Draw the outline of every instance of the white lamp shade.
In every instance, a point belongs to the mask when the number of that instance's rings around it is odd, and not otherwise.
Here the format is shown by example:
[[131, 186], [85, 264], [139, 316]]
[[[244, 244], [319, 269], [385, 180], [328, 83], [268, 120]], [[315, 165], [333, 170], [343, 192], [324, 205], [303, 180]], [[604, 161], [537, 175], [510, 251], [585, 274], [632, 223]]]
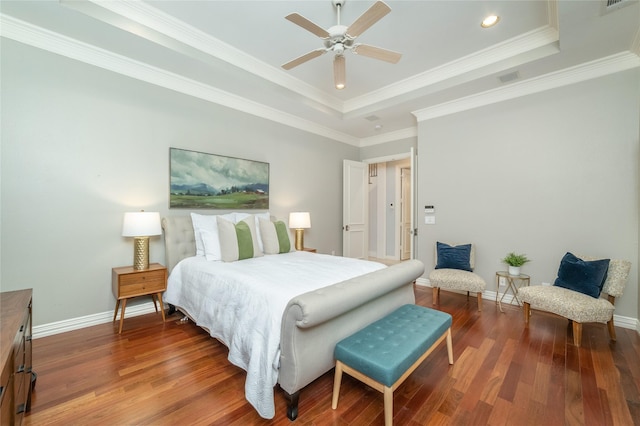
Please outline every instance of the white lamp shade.
[[289, 227], [295, 229], [305, 229], [311, 227], [310, 220], [310, 216], [309, 212], [291, 212], [289, 216]]
[[158, 212], [146, 212], [143, 211], [139, 212], [129, 212], [125, 213], [123, 227], [122, 236], [127, 237], [153, 236], [157, 235], [161, 235], [162, 231], [160, 221], [160, 217]]

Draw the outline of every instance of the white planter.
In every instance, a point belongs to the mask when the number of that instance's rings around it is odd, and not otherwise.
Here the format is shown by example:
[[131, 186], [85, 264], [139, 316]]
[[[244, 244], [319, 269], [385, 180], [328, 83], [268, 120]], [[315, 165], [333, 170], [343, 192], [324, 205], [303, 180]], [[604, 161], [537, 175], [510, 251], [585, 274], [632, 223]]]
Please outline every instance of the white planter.
[[508, 266], [508, 271], [509, 275], [514, 276], [519, 276], [520, 274], [520, 267], [512, 266]]

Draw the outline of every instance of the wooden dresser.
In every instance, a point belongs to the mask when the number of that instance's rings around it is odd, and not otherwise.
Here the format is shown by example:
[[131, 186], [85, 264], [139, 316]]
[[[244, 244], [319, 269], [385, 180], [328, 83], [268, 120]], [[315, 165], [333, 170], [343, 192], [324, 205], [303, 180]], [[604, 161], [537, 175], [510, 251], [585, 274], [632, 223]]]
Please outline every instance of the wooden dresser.
[[24, 414], [29, 408], [32, 378], [32, 289], [0, 293], [0, 319], [1, 333], [0, 350], [1, 354], [0, 411], [0, 425], [21, 425]]

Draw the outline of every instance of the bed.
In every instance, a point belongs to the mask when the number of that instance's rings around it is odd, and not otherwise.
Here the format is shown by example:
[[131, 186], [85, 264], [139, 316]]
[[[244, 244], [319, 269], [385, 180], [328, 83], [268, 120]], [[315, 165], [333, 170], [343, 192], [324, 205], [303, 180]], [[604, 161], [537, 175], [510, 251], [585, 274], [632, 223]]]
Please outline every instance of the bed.
[[229, 361], [247, 371], [245, 396], [263, 418], [271, 418], [275, 415], [274, 402], [274, 387], [279, 385], [287, 400], [287, 416], [291, 421], [297, 418], [300, 392], [307, 385], [334, 367], [333, 349], [337, 342], [406, 303], [414, 303], [413, 281], [424, 273], [424, 265], [416, 259], [389, 267], [373, 262], [297, 251], [230, 262], [212, 262], [201, 256], [196, 256], [195, 237], [191, 215], [163, 217], [166, 262], [170, 273], [165, 299], [229, 348]]

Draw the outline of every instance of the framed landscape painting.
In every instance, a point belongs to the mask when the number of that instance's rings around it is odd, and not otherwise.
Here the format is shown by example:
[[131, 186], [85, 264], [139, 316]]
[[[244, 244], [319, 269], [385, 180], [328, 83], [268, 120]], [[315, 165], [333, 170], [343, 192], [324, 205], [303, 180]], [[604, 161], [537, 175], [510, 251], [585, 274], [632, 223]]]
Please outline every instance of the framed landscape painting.
[[174, 148], [170, 148], [170, 208], [211, 209], [254, 209], [269, 210], [269, 163], [236, 158]]

